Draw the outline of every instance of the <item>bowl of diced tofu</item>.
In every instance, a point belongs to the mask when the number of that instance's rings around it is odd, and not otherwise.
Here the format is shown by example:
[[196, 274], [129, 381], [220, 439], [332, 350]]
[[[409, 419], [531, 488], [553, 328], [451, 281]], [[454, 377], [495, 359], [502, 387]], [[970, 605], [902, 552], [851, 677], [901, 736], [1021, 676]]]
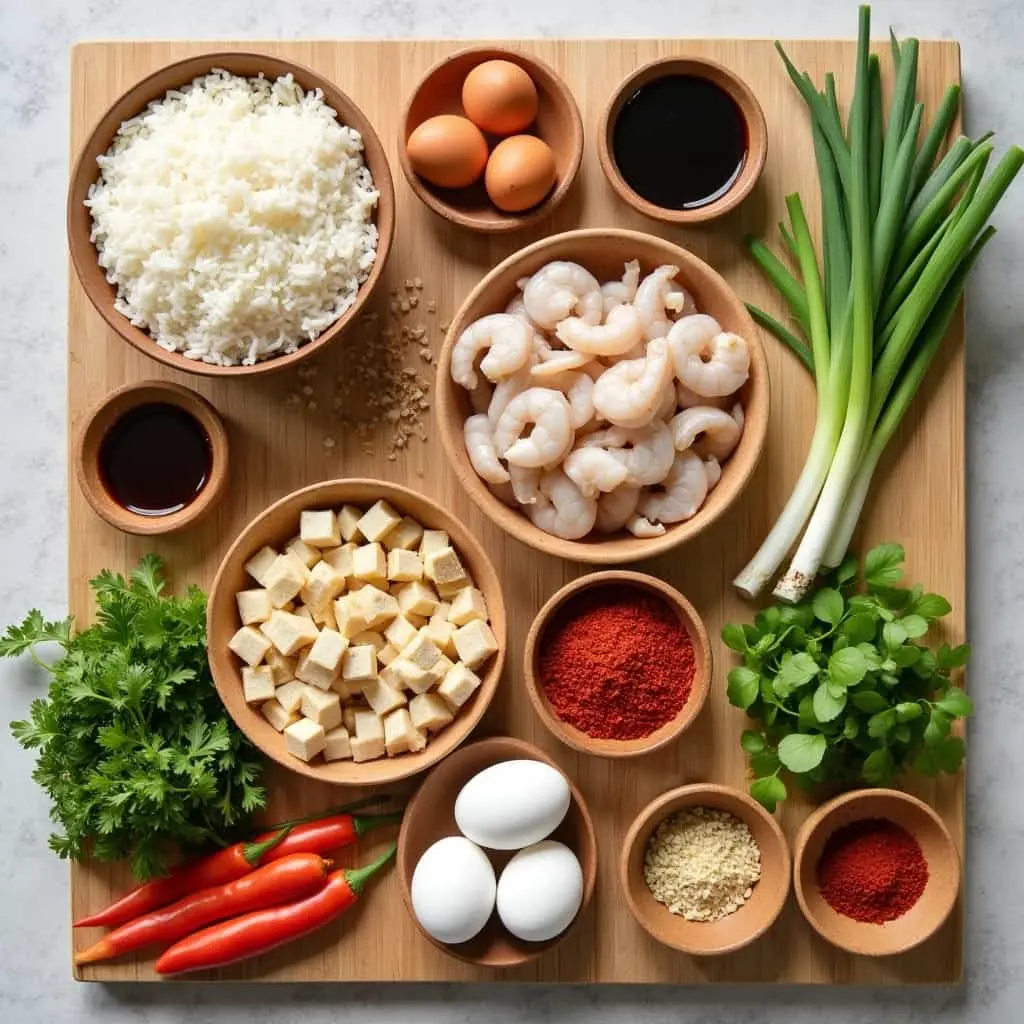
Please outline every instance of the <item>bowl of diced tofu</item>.
[[455, 749], [478, 723], [494, 695], [504, 664], [506, 617], [499, 579], [483, 548], [455, 517], [425, 496], [395, 484], [369, 479], [345, 479], [311, 485], [282, 498], [250, 523], [227, 552], [217, 573], [208, 602], [208, 647], [212, 675], [221, 698], [238, 727], [268, 756], [298, 773], [342, 785], [383, 785], [421, 772]]

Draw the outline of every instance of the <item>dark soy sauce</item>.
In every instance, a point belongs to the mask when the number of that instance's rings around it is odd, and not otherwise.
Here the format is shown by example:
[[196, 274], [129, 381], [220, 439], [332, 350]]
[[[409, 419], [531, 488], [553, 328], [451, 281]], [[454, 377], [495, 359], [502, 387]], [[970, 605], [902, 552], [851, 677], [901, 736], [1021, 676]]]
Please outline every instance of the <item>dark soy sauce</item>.
[[643, 85], [628, 98], [613, 127], [613, 155], [621, 175], [633, 190], [643, 198], [660, 207], [677, 210], [695, 209], [713, 202], [731, 187], [743, 168], [748, 147], [745, 119], [734, 100], [721, 88], [704, 78], [687, 75], [669, 75]]
[[196, 419], [178, 407], [167, 403], [153, 403], [129, 411], [112, 426], [101, 442], [99, 457], [101, 474], [108, 492], [117, 503], [132, 513], [152, 517], [166, 516], [181, 510], [195, 500], [209, 477], [212, 461], [212, 450], [208, 436]]

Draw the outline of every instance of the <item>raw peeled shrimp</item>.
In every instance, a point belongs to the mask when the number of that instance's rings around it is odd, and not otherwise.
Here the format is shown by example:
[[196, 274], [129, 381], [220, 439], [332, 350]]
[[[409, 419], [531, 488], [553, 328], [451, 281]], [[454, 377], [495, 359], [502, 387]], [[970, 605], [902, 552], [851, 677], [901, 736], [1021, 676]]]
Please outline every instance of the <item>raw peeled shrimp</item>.
[[611, 452], [603, 448], [583, 446], [572, 450], [565, 459], [562, 468], [567, 477], [576, 484], [584, 498], [596, 498], [600, 492], [612, 492], [623, 483], [627, 474], [626, 466]]
[[663, 421], [667, 420], [675, 413], [677, 406], [677, 399], [675, 381], [670, 377], [664, 385], [662, 395], [658, 405], [655, 410], [654, 419]]
[[509, 481], [509, 473], [501, 463], [495, 448], [493, 427], [487, 414], [477, 414], [467, 418], [464, 424], [464, 439], [468, 457], [476, 473], [487, 483], [502, 484]]
[[601, 289], [605, 315], [609, 314], [613, 308], [619, 305], [632, 302], [636, 294], [640, 273], [639, 261], [635, 259], [625, 263], [623, 277], [617, 281], [610, 281], [601, 285]]
[[728, 409], [732, 403], [732, 396], [718, 396], [714, 397], [698, 395], [684, 384], [677, 379], [675, 383], [676, 401], [678, 408], [682, 410], [696, 406], [710, 406], [724, 410]]
[[517, 316], [529, 323], [531, 327], [535, 326], [527, 313], [521, 292], [518, 292], [508, 303], [503, 312], [507, 315]]
[[575, 313], [588, 323], [597, 324], [601, 322], [604, 311], [600, 285], [590, 272], [575, 262], [555, 261], [542, 267], [530, 277], [519, 282], [522, 289], [524, 307], [529, 318], [542, 329], [551, 330], [561, 321]]
[[522, 318], [505, 314], [491, 314], [475, 321], [464, 330], [453, 347], [451, 357], [451, 374], [453, 379], [468, 390], [472, 390], [479, 384], [474, 364], [481, 353], [486, 352], [480, 363], [480, 370], [490, 380], [497, 381], [512, 375], [530, 360], [533, 344], [534, 331]]
[[597, 503], [598, 507], [595, 528], [599, 533], [613, 533], [623, 528], [634, 514], [641, 492], [640, 488], [623, 485], [611, 492], [601, 495]]
[[573, 540], [586, 536], [594, 526], [597, 513], [597, 500], [583, 496], [579, 489], [561, 470], [555, 469], [544, 473], [540, 481], [540, 495], [535, 503], [524, 507], [533, 524], [548, 533], [564, 539]]
[[537, 381], [543, 381], [566, 372], [580, 369], [587, 365], [593, 358], [587, 354], [566, 349], [549, 349], [548, 354], [544, 356], [542, 360], [531, 367], [531, 374]]
[[592, 356], [611, 356], [620, 355], [631, 350], [641, 341], [642, 327], [639, 315], [634, 305], [618, 305], [609, 312], [603, 324], [591, 324], [579, 317], [570, 317], [560, 322], [555, 329], [556, 337], [571, 349]]
[[663, 491], [652, 491], [642, 496], [638, 504], [637, 513], [651, 522], [674, 523], [691, 518], [703, 504], [708, 492], [708, 479], [704, 463], [693, 451], [687, 450], [677, 454], [669, 474], [662, 483]]
[[540, 468], [530, 468], [510, 464], [508, 470], [510, 477], [510, 483], [515, 500], [520, 505], [530, 505], [536, 502], [539, 492], [539, 483], [541, 472]]
[[689, 300], [687, 293], [673, 283], [679, 271], [678, 267], [671, 265], [664, 265], [657, 268], [640, 282], [633, 301], [642, 325], [644, 339], [649, 341], [667, 335], [672, 325], [672, 320], [666, 316], [666, 310], [678, 313], [682, 312]]
[[676, 454], [671, 432], [666, 424], [656, 420], [643, 428], [631, 429], [613, 427], [597, 431], [580, 440], [580, 447], [598, 447], [606, 449], [626, 467], [625, 485], [638, 487], [660, 484], [671, 470]]
[[594, 409], [592, 397], [595, 380], [585, 372], [569, 371], [557, 377], [545, 379], [544, 386], [563, 392], [569, 402], [571, 411], [571, 424], [574, 430], [584, 427], [594, 418]]
[[720, 463], [714, 456], [707, 456], [704, 460], [705, 473], [707, 478], [708, 493], [717, 485], [721, 478], [722, 470]]
[[741, 427], [734, 417], [727, 412], [708, 406], [696, 406], [684, 410], [673, 417], [669, 424], [676, 450], [681, 451], [691, 448], [701, 457], [713, 456], [722, 462], [732, 453], [741, 436]]
[[[498, 454], [511, 464], [529, 467], [544, 467], [559, 463], [571, 447], [574, 435], [571, 423], [571, 409], [568, 401], [561, 392], [548, 388], [531, 387], [514, 397], [502, 412], [495, 429], [495, 443]], [[533, 429], [526, 438], [521, 436], [531, 424]]]
[[626, 528], [630, 533], [639, 538], [651, 538], [661, 536], [666, 532], [665, 526], [660, 523], [652, 522], [643, 516], [635, 513], [626, 523]]
[[594, 387], [593, 400], [596, 413], [613, 424], [628, 428], [640, 427], [650, 422], [661, 399], [663, 386], [672, 374], [666, 339], [660, 338], [649, 343], [644, 358], [620, 361], [600, 375]]
[[712, 326], [719, 327], [714, 318], [699, 314], [677, 321], [673, 326], [668, 337], [676, 377], [691, 390], [702, 396], [719, 397], [732, 394], [746, 381], [749, 373], [749, 351], [744, 338], [730, 332], [712, 331]]
[[524, 367], [511, 376], [501, 381], [494, 387], [490, 402], [487, 408], [487, 413], [492, 424], [496, 426], [502, 414], [512, 399], [533, 385], [530, 368]]

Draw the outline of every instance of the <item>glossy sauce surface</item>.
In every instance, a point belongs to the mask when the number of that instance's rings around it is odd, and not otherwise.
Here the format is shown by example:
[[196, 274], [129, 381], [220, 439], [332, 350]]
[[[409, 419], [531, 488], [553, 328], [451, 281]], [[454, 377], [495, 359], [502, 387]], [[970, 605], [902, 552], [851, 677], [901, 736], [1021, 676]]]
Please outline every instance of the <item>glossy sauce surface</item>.
[[704, 78], [688, 75], [669, 75], [641, 86], [626, 101], [613, 126], [612, 150], [616, 164], [627, 184], [641, 197], [658, 206], [675, 210], [694, 209], [707, 205], [725, 193], [737, 179], [746, 161], [748, 139], [745, 121], [736, 103], [724, 90]]
[[99, 454], [101, 476], [111, 497], [125, 509], [139, 515], [154, 517], [170, 515], [183, 509], [197, 498], [209, 478], [213, 452], [208, 436], [196, 419], [178, 407], [167, 403], [155, 403], [130, 410], [114, 424], [103, 439]]

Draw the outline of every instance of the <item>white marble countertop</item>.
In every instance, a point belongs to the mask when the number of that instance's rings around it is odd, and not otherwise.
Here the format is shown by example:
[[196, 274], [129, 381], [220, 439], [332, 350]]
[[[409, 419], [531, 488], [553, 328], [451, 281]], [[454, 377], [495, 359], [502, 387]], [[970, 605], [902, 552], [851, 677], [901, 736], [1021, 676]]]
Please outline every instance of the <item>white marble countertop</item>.
[[[1024, 687], [1016, 677], [1024, 657], [1024, 633], [1014, 623], [1014, 602], [1024, 591], [1024, 559], [1018, 539], [1022, 524], [1020, 461], [1008, 457], [1024, 432], [1024, 186], [1020, 182], [997, 214], [1001, 230], [974, 277], [969, 298], [969, 486], [970, 638], [976, 647], [971, 679], [979, 714], [971, 726], [966, 981], [951, 989], [890, 991], [771, 988], [617, 989], [492, 986], [120, 986], [77, 985], [70, 979], [66, 867], [46, 851], [47, 800], [30, 780], [32, 761], [0, 727], [0, 1021], [10, 1024], [143, 1020], [152, 1024], [186, 1020], [259, 1024], [272, 1021], [431, 1022], [480, 1019], [497, 1024], [535, 1020], [705, 1024], [831, 1021], [848, 1024], [886, 1020], [1006, 1024], [1020, 1019], [1024, 982], [1024, 881], [1013, 843], [1024, 842], [1024, 806], [1019, 797], [1024, 758], [1016, 714], [1024, 714]], [[327, 0], [6, 0], [0, 6], [0, 194], [5, 227], [0, 236], [0, 538], [0, 624], [19, 619], [30, 605], [61, 616], [65, 605], [65, 254], [62, 211], [67, 172], [69, 46], [78, 40], [112, 38], [296, 38], [330, 37], [714, 36], [848, 37], [855, 31], [855, 5], [837, 0], [790, 0], [783, 4], [754, 4], [731, 0], [522, 0], [500, 5], [479, 0], [375, 0], [357, 5]], [[901, 0], [874, 4], [875, 34], [891, 23], [899, 35], [956, 38], [962, 43], [968, 123], [973, 132], [993, 128], [1004, 141], [1024, 142], [1024, 6], [1017, 0]], [[20, 717], [39, 683], [25, 668], [0, 668], [0, 723]]]

